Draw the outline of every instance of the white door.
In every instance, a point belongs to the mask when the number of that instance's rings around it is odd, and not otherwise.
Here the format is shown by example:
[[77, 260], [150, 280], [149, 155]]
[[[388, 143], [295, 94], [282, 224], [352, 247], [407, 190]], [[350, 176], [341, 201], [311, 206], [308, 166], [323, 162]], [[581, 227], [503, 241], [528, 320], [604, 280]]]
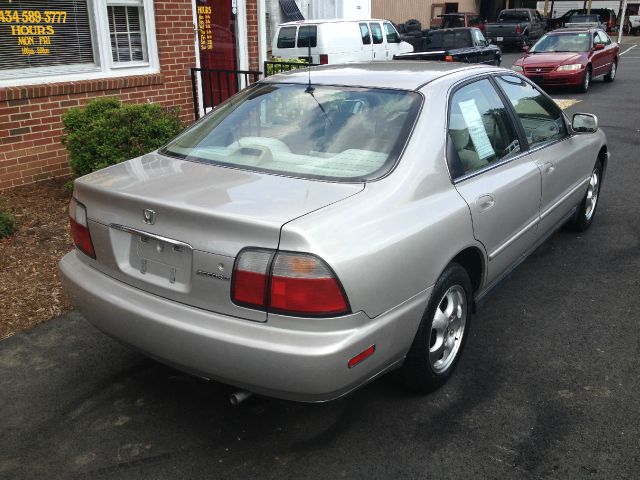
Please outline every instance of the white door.
[[382, 27], [379, 22], [369, 22], [369, 26], [371, 31], [372, 41], [373, 61], [382, 61], [387, 60], [388, 53], [386, 49]]

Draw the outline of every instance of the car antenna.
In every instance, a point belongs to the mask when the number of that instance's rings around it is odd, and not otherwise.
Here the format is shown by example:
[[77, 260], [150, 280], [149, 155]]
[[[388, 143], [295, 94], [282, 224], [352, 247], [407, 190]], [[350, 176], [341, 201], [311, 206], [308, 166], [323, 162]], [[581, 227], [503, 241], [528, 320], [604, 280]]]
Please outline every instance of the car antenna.
[[[307, 93], [313, 94], [314, 89], [311, 85], [311, 66], [312, 62], [311, 47], [311, 26], [307, 23], [307, 33], [308, 55], [308, 85], [305, 91]], [[310, 12], [310, 2], [307, 6], [307, 20], [309, 20]]]

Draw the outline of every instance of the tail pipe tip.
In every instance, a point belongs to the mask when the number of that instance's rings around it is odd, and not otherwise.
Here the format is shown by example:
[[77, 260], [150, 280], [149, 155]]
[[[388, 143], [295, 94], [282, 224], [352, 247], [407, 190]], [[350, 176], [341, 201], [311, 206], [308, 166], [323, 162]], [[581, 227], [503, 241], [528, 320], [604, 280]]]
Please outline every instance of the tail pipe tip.
[[230, 395], [229, 400], [232, 406], [237, 406], [239, 405], [248, 399], [253, 395], [251, 392], [240, 390]]

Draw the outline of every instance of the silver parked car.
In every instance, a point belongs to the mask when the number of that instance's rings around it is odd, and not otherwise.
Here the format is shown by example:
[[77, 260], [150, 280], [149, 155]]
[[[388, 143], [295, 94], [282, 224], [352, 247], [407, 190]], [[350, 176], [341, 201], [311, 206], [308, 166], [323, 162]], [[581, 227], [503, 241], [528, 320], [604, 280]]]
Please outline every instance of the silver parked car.
[[77, 179], [70, 210], [72, 234], [77, 248], [59, 262], [66, 288], [78, 310], [99, 329], [156, 359], [190, 373], [232, 384], [247, 391], [298, 401], [327, 401], [341, 396], [395, 368], [409, 388], [429, 392], [447, 380], [461, 355], [475, 304], [557, 228], [568, 222], [579, 230], [586, 230], [593, 220], [608, 156], [605, 136], [593, 115], [577, 113], [570, 122], [555, 103], [526, 78], [497, 67], [397, 61], [322, 67], [270, 77], [236, 95], [158, 151]]

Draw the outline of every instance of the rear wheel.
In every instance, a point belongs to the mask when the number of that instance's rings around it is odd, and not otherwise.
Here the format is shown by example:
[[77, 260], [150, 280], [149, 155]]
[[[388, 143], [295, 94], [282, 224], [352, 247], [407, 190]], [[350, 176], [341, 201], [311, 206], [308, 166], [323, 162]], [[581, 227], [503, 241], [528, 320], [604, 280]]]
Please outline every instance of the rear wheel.
[[589, 179], [587, 191], [574, 216], [571, 222], [571, 225], [574, 230], [581, 232], [586, 231], [590, 226], [593, 221], [598, 203], [602, 177], [602, 164], [600, 160], [598, 160]]
[[591, 81], [591, 67], [587, 66], [585, 70], [585, 71], [582, 82], [578, 88], [578, 91], [582, 93], [586, 93], [588, 91]]
[[604, 80], [607, 82], [613, 82], [617, 73], [617, 59], [612, 62], [611, 68], [609, 73], [604, 76]]
[[430, 301], [421, 321], [418, 331], [400, 372], [402, 380], [407, 388], [420, 392], [427, 392], [435, 390], [445, 383], [451, 375], [460, 357], [469, 327], [471, 313], [472, 291], [471, 282], [465, 269], [455, 263], [451, 263], [445, 270], [435, 284]]

